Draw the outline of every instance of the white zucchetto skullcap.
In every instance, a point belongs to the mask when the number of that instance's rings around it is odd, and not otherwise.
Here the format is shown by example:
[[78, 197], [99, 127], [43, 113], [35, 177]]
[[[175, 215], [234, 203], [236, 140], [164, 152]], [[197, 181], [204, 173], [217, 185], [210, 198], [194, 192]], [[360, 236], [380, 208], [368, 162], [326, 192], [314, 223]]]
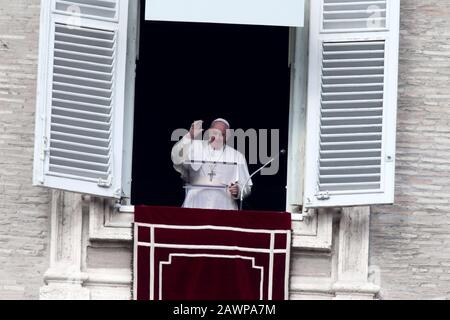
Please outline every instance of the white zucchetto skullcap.
[[231, 128], [230, 123], [226, 120], [222, 118], [219, 118], [213, 121], [211, 126], [213, 126], [215, 123], [220, 122], [221, 122], [228, 126], [229, 130]]

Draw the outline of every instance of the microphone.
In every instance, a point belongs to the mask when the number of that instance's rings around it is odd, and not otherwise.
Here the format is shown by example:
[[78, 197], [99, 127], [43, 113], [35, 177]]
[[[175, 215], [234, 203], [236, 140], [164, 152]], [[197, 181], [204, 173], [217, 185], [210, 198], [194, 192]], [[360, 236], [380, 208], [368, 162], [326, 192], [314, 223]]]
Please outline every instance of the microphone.
[[252, 178], [270, 164], [276, 160], [282, 155], [286, 155], [287, 151], [284, 149], [282, 149], [276, 156], [272, 158], [266, 163], [261, 167], [253, 173], [252, 173], [243, 186], [240, 191], [240, 203], [239, 210], [242, 211], [243, 205], [243, 194], [246, 187]]

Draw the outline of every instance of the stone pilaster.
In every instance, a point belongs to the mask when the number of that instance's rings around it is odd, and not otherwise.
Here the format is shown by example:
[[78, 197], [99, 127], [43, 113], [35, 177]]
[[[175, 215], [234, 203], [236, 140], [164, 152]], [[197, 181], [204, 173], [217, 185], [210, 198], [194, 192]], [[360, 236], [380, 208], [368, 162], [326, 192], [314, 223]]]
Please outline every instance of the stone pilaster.
[[49, 299], [53, 300], [66, 299], [74, 300], [81, 299], [90, 299], [89, 289], [83, 288], [83, 284], [88, 278], [87, 274], [82, 271], [82, 252], [83, 244], [82, 240], [83, 224], [83, 201], [81, 195], [59, 191], [54, 191], [52, 195], [51, 224], [50, 268], [45, 274], [44, 278], [45, 284], [40, 291], [40, 299]]
[[354, 208], [344, 208], [341, 215], [338, 242], [336, 245], [337, 259], [337, 264], [336, 281], [332, 287], [337, 299], [373, 299], [380, 289], [378, 286], [369, 281], [369, 237], [370, 215], [370, 207], [356, 207]]

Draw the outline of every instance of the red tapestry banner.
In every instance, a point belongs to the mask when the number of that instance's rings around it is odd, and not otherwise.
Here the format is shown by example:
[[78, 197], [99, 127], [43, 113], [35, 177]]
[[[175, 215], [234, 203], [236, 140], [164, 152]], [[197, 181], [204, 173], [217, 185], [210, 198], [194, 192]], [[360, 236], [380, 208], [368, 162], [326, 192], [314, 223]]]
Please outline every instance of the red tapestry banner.
[[136, 206], [135, 211], [134, 238], [134, 299], [142, 300], [288, 300], [288, 284], [291, 234], [291, 214], [279, 212], [265, 212], [209, 210], [161, 207]]

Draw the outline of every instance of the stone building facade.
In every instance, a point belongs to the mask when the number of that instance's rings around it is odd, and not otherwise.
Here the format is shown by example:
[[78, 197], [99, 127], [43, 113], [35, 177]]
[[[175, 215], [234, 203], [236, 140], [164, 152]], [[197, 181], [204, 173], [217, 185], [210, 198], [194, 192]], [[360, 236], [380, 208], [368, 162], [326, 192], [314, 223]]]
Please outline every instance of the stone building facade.
[[36, 299], [39, 295], [39, 288], [43, 282], [43, 275], [49, 264], [49, 230], [50, 194], [48, 190], [32, 187], [32, 168], [34, 141], [34, 128], [38, 49], [40, 5], [39, 1], [10, 1], [2, 0], [0, 4], [0, 54], [1, 58], [0, 69], [0, 144], [1, 148], [0, 173], [0, 244], [0, 298], [5, 299], [9, 298]]
[[381, 267], [381, 298], [390, 298], [450, 298], [450, 270], [449, 266], [450, 246], [449, 186], [448, 181], [450, 137], [449, 105], [450, 89], [450, 1], [414, 1], [401, 1], [401, 9], [399, 100], [397, 148], [396, 201], [394, 206], [375, 207], [372, 211], [371, 226], [371, 239], [370, 263]]
[[[396, 201], [394, 206], [377, 206], [368, 208], [325, 210], [296, 223], [291, 271], [291, 299], [371, 298], [392, 299], [450, 299], [450, 205], [447, 173], [450, 168], [450, 111], [450, 0], [402, 0], [401, 8], [399, 100], [397, 147]], [[111, 202], [91, 197], [33, 187], [32, 177], [40, 5], [40, 0], [0, 1], [0, 299], [74, 298], [91, 299], [114, 298], [128, 300], [131, 296], [131, 213], [114, 214]]]

